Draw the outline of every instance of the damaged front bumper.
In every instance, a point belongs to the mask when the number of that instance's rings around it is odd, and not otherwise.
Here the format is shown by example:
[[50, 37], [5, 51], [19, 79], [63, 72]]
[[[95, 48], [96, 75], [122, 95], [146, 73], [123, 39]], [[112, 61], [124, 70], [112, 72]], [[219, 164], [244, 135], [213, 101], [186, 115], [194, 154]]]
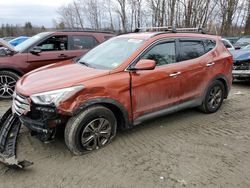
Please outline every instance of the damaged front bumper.
[[233, 70], [232, 73], [234, 78], [250, 78], [250, 70]]
[[18, 168], [24, 168], [29, 166], [33, 164], [32, 162], [24, 160], [23, 161], [19, 161], [16, 157], [16, 147], [17, 139], [21, 125], [21, 122], [19, 118], [16, 114], [12, 114], [12, 110], [10, 108], [2, 117], [0, 120], [0, 162], [1, 162], [11, 167]]

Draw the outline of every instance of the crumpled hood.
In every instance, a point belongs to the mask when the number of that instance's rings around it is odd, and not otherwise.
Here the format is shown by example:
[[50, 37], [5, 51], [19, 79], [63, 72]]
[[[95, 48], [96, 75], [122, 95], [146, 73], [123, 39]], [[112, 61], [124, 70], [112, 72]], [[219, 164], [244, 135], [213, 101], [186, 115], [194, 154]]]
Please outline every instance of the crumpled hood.
[[25, 75], [17, 82], [16, 89], [17, 92], [25, 96], [29, 96], [38, 93], [48, 91], [65, 88], [77, 85], [84, 84], [84, 81], [97, 77], [104, 75], [109, 74], [109, 70], [101, 70], [92, 68], [76, 63], [71, 60], [65, 61], [60, 63], [52, 64], [35, 70]]

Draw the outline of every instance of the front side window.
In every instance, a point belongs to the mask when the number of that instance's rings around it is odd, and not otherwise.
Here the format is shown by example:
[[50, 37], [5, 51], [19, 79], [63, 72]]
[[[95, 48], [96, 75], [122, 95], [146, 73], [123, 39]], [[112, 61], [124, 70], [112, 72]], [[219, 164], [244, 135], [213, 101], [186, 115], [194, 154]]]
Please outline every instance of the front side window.
[[155, 61], [157, 66], [160, 66], [168, 64], [176, 63], [176, 56], [175, 47], [175, 43], [174, 41], [172, 42], [168, 42], [160, 44], [157, 45], [152, 48], [144, 55], [143, 55], [142, 59], [148, 59], [153, 60]]
[[68, 43], [67, 36], [54, 36], [52, 37], [51, 37], [47, 39], [41, 43], [36, 46], [39, 47], [40, 47], [42, 51], [60, 51], [67, 50], [68, 48]]
[[72, 36], [71, 40], [70, 49], [71, 50], [76, 50], [87, 49], [91, 49], [97, 45], [98, 43], [96, 39], [92, 36]]
[[205, 49], [203, 43], [203, 41], [180, 41], [181, 51], [181, 61], [183, 61], [197, 58], [205, 54]]
[[78, 62], [85, 65], [93, 68], [102, 69], [113, 69], [118, 67], [135, 52], [144, 42], [145, 41], [140, 39], [118, 38], [112, 38], [89, 51], [87, 54], [80, 58]]

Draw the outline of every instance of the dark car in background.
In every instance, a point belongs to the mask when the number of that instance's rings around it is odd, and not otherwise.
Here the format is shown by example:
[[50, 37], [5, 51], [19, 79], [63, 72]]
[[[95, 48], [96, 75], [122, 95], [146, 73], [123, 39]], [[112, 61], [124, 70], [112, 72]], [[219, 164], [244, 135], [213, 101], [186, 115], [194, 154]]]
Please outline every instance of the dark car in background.
[[0, 99], [4, 99], [11, 98], [14, 91], [16, 82], [20, 77], [26, 73], [39, 67], [58, 62], [74, 58], [82, 55], [94, 47], [108, 39], [114, 36], [112, 33], [105, 32], [87, 31], [55, 31], [53, 32], [46, 32], [40, 33], [32, 37], [20, 44], [15, 47], [7, 46], [5, 44], [6, 53], [0, 57]]
[[223, 37], [226, 39], [230, 41], [230, 43], [234, 45], [240, 38], [241, 37]]
[[231, 51], [231, 52], [233, 56], [234, 62], [233, 69], [232, 74], [233, 72], [233, 76], [235, 79], [244, 80], [250, 80], [250, 50], [246, 49], [242, 49], [242, 50]]
[[237, 41], [234, 45], [236, 49], [241, 49], [248, 45], [250, 45], [250, 36], [246, 36], [242, 37], [238, 40]]

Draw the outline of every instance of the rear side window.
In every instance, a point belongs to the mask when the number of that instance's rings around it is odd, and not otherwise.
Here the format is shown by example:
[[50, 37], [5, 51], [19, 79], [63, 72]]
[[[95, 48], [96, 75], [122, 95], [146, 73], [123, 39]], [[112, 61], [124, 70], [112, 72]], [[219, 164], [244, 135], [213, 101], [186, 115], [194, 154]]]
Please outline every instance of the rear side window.
[[92, 36], [73, 36], [71, 37], [70, 50], [76, 50], [87, 49], [91, 49], [97, 45], [98, 43], [96, 39]]
[[146, 59], [155, 60], [157, 66], [160, 66], [168, 64], [176, 63], [176, 56], [175, 47], [175, 43], [174, 41], [172, 42], [168, 42], [160, 44], [157, 45], [152, 48], [144, 55], [143, 55], [142, 59]]
[[181, 61], [183, 61], [197, 58], [205, 54], [205, 49], [203, 43], [203, 41], [197, 41], [199, 40], [192, 41], [190, 40], [186, 41], [182, 40], [180, 41], [181, 51]]

